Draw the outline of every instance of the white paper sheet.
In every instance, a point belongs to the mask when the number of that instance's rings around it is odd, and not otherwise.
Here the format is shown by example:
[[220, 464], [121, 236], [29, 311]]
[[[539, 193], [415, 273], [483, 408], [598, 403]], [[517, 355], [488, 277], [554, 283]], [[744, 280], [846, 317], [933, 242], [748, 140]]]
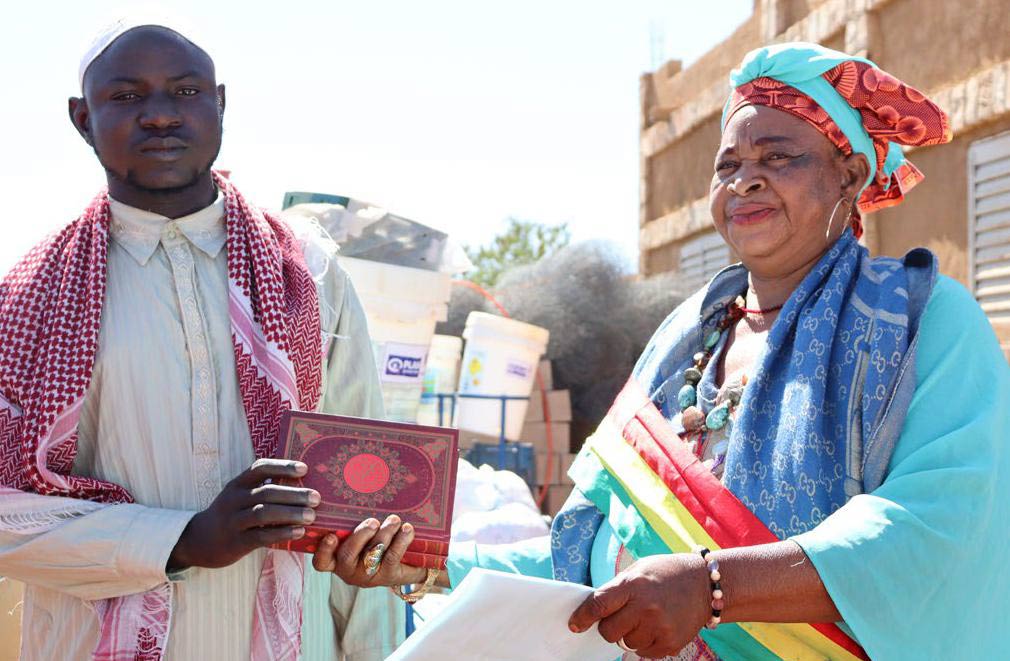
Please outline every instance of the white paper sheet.
[[595, 627], [581, 634], [572, 634], [567, 625], [570, 616], [593, 590], [585, 586], [474, 568], [453, 592], [447, 605], [436, 617], [416, 631], [387, 661], [443, 661], [459, 659], [486, 661], [613, 661], [621, 656], [621, 650], [601, 637]]

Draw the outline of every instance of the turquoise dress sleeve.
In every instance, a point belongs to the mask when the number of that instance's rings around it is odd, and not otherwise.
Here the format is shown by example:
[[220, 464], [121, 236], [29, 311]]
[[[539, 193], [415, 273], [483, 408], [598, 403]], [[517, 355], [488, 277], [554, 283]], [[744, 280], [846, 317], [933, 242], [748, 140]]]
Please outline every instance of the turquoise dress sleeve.
[[510, 544], [478, 544], [474, 542], [454, 542], [450, 545], [447, 568], [451, 587], [456, 587], [474, 567], [549, 579], [553, 577], [549, 535]]
[[1010, 428], [1010, 370], [986, 317], [968, 292], [953, 280], [940, 278], [922, 319], [916, 363], [917, 387], [885, 481], [875, 492], [855, 497], [810, 532], [792, 538], [804, 549], [845, 621], [873, 660], [1010, 658], [1010, 628], [1006, 625], [1010, 604], [1010, 573], [1005, 567], [1010, 538], [1010, 452], [1006, 449]]

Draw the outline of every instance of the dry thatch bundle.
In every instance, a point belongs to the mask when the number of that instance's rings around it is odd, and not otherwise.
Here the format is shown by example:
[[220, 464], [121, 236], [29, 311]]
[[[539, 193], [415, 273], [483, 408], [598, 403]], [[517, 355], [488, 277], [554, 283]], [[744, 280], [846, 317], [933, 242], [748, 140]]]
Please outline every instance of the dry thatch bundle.
[[[573, 444], [578, 444], [594, 429], [629, 376], [637, 358], [658, 325], [688, 294], [678, 284], [675, 274], [644, 280], [629, 275], [625, 260], [615, 246], [606, 242], [594, 241], [571, 245], [531, 265], [516, 268], [505, 273], [494, 288], [494, 295], [513, 318], [550, 329], [551, 334], [547, 357], [552, 361], [555, 387], [571, 390], [573, 410]], [[493, 306], [472, 290], [458, 287], [453, 291], [448, 321], [440, 325], [437, 333], [461, 335], [468, 314], [474, 310], [496, 312]]]

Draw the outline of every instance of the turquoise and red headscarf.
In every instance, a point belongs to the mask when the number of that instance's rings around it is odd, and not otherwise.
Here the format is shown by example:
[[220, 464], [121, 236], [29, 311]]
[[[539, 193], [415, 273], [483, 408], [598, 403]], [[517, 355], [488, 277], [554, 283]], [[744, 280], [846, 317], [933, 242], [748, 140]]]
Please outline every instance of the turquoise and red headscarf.
[[793, 42], [766, 47], [750, 52], [730, 77], [732, 89], [723, 112], [723, 128], [735, 112], [748, 105], [770, 106], [804, 120], [819, 130], [844, 154], [860, 153], [866, 156], [871, 172], [857, 202], [853, 228], [858, 237], [862, 231], [857, 212], [868, 212], [899, 204], [910, 189], [923, 180], [924, 175], [904, 157], [901, 146], [924, 146], [950, 142], [952, 135], [946, 114], [922, 93], [880, 69], [870, 60], [855, 57], [811, 43]]

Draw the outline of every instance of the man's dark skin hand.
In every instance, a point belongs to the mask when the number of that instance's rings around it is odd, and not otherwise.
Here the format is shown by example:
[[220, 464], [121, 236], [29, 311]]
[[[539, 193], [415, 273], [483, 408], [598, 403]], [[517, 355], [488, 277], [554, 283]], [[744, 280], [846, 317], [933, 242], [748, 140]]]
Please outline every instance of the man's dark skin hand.
[[226, 485], [222, 492], [207, 509], [195, 515], [181, 535], [167, 563], [168, 570], [179, 570], [190, 567], [216, 568], [231, 565], [255, 549], [305, 536], [305, 526], [315, 521], [314, 508], [320, 503], [320, 494], [312, 489], [292, 487], [269, 483], [281, 479], [296, 479], [306, 474], [308, 466], [301, 462], [272, 459], [261, 459]]

